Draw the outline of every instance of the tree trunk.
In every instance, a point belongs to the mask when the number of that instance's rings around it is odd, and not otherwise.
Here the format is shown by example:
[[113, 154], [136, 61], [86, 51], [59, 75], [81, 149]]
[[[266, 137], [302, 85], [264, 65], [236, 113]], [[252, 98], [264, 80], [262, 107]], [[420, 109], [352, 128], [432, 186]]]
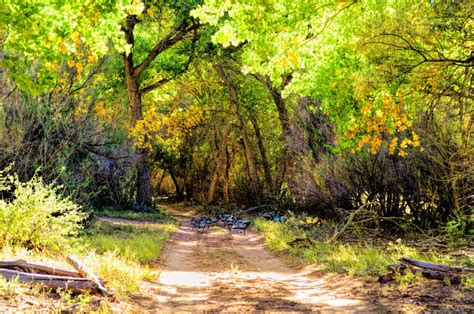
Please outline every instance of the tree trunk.
[[263, 137], [260, 130], [258, 123], [255, 117], [251, 115], [250, 120], [252, 123], [256, 136], [259, 149], [262, 160], [263, 169], [264, 171], [265, 179], [267, 186], [271, 191], [272, 188], [272, 179], [271, 174], [270, 167], [266, 151], [263, 141]]
[[282, 129], [283, 133], [283, 150], [281, 158], [279, 163], [279, 167], [278, 172], [275, 179], [274, 187], [277, 192], [280, 188], [284, 180], [288, 166], [288, 156], [290, 152], [291, 128], [289, 116], [284, 99], [282, 98], [281, 91], [291, 80], [291, 75], [287, 75], [284, 79], [282, 85], [280, 89], [274, 87], [273, 83], [268, 76], [263, 79], [260, 79], [265, 85], [269, 91], [274, 102], [277, 108], [278, 114]]
[[169, 170], [169, 172], [176, 189], [176, 195], [178, 200], [182, 200], [184, 195], [183, 196], [183, 191], [180, 186], [174, 171], [171, 167]]
[[162, 174], [161, 174], [160, 178], [157, 183], [156, 188], [158, 194], [162, 193], [161, 192], [161, 186], [166, 175], [166, 170], [163, 170]]
[[215, 67], [218, 73], [224, 81], [228, 89], [231, 104], [233, 104], [236, 116], [238, 120], [240, 129], [240, 133], [242, 138], [243, 144], [247, 167], [247, 171], [253, 188], [256, 189], [258, 185], [258, 179], [256, 165], [255, 167], [254, 155], [252, 151], [248, 134], [247, 130], [247, 126], [241, 113], [237, 90], [235, 86], [227, 75], [224, 69], [220, 63]]
[[148, 165], [149, 159], [148, 152], [143, 150], [139, 150], [139, 155], [137, 167], [137, 171], [136, 194], [136, 200], [138, 204], [148, 205], [152, 205], [152, 197], [151, 186], [150, 173], [150, 169]]
[[[222, 133], [220, 144], [217, 151], [214, 155], [214, 160], [216, 165], [214, 173], [210, 183], [208, 191], [207, 204], [211, 204], [214, 200], [215, 194], [216, 188], [217, 190], [217, 185], [220, 180], [224, 181], [223, 183], [225, 184], [225, 177], [224, 179], [226, 168], [226, 158], [227, 142], [227, 138], [229, 131], [226, 126]], [[223, 188], [227, 188], [225, 185]]]
[[231, 159], [230, 154], [227, 148], [227, 146], [225, 152], [225, 157], [226, 163], [224, 176], [222, 177], [223, 185], [223, 198], [225, 203], [229, 203], [230, 199], [229, 194], [229, 174], [231, 163]]
[[[139, 204], [148, 205], [152, 205], [151, 181], [150, 177], [149, 160], [149, 155], [147, 151], [139, 148], [136, 152], [136, 202]], [[134, 126], [141, 120], [143, 120], [142, 103], [142, 96], [139, 90], [139, 85], [137, 81], [137, 77], [134, 76], [133, 71], [133, 62], [130, 54], [125, 56], [124, 55], [125, 67], [125, 71], [127, 90], [131, 112], [132, 124]]]
[[[172, 28], [168, 33], [155, 43], [155, 46], [149, 51], [144, 59], [135, 67], [133, 53], [135, 47], [134, 36], [134, 27], [141, 22], [136, 15], [130, 14], [126, 16], [125, 23], [121, 28], [125, 37], [126, 43], [131, 47], [129, 53], [123, 53], [124, 60], [125, 78], [131, 111], [132, 125], [135, 126], [137, 122], [143, 119], [142, 106], [142, 94], [148, 93], [162, 86], [174, 78], [173, 76], [161, 79], [141, 88], [138, 79], [143, 72], [150, 67], [152, 63], [159, 55], [179, 42], [187, 39], [186, 35], [191, 32], [195, 32], [192, 38], [191, 51], [187, 65], [183, 68], [181, 74], [186, 71], [194, 55], [194, 51], [195, 43], [198, 38], [197, 30], [199, 25], [188, 19], [183, 19], [179, 26]], [[148, 152], [143, 149], [137, 149], [137, 164], [136, 199], [139, 204], [151, 205], [152, 201], [151, 182], [149, 164], [150, 157]]]

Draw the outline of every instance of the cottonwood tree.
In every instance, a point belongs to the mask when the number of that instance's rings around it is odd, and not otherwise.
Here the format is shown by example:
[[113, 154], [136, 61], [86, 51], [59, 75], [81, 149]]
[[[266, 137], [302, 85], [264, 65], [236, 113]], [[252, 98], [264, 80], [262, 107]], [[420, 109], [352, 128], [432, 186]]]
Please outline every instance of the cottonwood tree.
[[[188, 14], [195, 4], [188, 1], [159, 1], [155, 2], [134, 0], [98, 1], [60, 1], [42, 0], [31, 3], [20, 1], [4, 1], [0, 15], [2, 22], [0, 30], [3, 52], [0, 61], [8, 71], [4, 75], [6, 79], [14, 81], [21, 89], [36, 94], [51, 90], [57, 84], [61, 68], [66, 66], [76, 78], [74, 84], [81, 86], [93, 73], [93, 65], [99, 58], [112, 53], [121, 53], [123, 57], [123, 73], [129, 101], [132, 129], [143, 117], [143, 96], [171, 81], [186, 70], [192, 58], [199, 25]], [[151, 204], [151, 192], [148, 161], [148, 153], [138, 146], [136, 154], [137, 181], [136, 186], [136, 199], [138, 203]]]
[[[189, 8], [184, 2], [175, 4], [172, 0], [170, 5], [164, 3], [160, 6], [143, 6], [143, 13], [133, 14], [128, 14], [125, 22], [121, 29], [125, 36], [127, 48], [123, 55], [124, 60], [125, 78], [131, 113], [132, 126], [136, 127], [138, 122], [143, 120], [143, 96], [162, 86], [186, 71], [193, 57], [195, 44], [198, 38], [197, 30], [199, 26], [188, 14]], [[152, 199], [150, 178], [149, 153], [146, 149], [139, 147], [137, 153], [136, 199], [139, 204], [151, 204]], [[184, 47], [188, 55], [183, 62], [181, 54], [174, 58], [171, 53], [159, 60], [165, 52], [185, 41], [191, 41], [189, 47]], [[152, 48], [147, 50], [148, 43], [154, 41]], [[164, 72], [163, 67], [168, 67]]]

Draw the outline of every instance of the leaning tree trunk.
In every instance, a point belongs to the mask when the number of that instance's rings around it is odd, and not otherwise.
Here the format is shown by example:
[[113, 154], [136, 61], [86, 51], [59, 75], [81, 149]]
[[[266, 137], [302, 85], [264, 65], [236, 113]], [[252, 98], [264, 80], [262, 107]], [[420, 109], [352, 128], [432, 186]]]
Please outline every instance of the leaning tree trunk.
[[184, 199], [184, 192], [182, 188], [180, 187], [179, 182], [173, 169], [174, 168], [169, 168], [168, 170], [171, 178], [175, 186], [176, 192], [176, 198], [181, 201], [182, 200]]
[[258, 123], [255, 117], [251, 115], [250, 116], [250, 120], [252, 123], [255, 132], [260, 153], [262, 160], [262, 162], [265, 178], [266, 183], [269, 190], [273, 189], [272, 188], [272, 179], [271, 175], [270, 166], [267, 155], [265, 145], [264, 147], [263, 137], [260, 130]]
[[[165, 36], [157, 40], [153, 48], [147, 53], [145, 58], [138, 65], [134, 66], [134, 60], [133, 53], [135, 49], [134, 29], [136, 25], [142, 22], [136, 15], [128, 14], [125, 20], [125, 24], [121, 28], [124, 34], [126, 42], [130, 47], [130, 51], [123, 54], [124, 60], [125, 78], [130, 106], [133, 127], [139, 121], [143, 119], [142, 106], [142, 95], [152, 91], [162, 86], [174, 78], [176, 75], [158, 80], [140, 88], [139, 77], [146, 69], [150, 68], [153, 62], [159, 55], [179, 42], [187, 40], [186, 34], [194, 32], [191, 45], [191, 53], [188, 59], [188, 63], [183, 68], [181, 74], [186, 71], [194, 55], [195, 42], [198, 40], [197, 29], [200, 26], [191, 20], [185, 19], [177, 26], [172, 28]], [[145, 149], [137, 149], [136, 168], [137, 173], [136, 190], [136, 199], [139, 204], [151, 205], [152, 201], [150, 170], [149, 165], [150, 155]]]
[[285, 178], [288, 167], [289, 156], [290, 152], [291, 133], [291, 127], [288, 110], [287, 110], [285, 102], [282, 96], [281, 92], [291, 80], [292, 77], [291, 74], [285, 77], [280, 89], [276, 88], [270, 78], [271, 77], [260, 78], [267, 88], [277, 108], [279, 118], [283, 133], [283, 150], [281, 158], [279, 164], [279, 169], [274, 181], [274, 187], [277, 192], [279, 190]]
[[239, 123], [240, 133], [242, 139], [247, 168], [248, 175], [250, 179], [251, 184], [254, 191], [258, 188], [258, 179], [257, 170], [255, 165], [254, 156], [251, 146], [247, 130], [247, 126], [242, 115], [236, 86], [234, 84], [228, 76], [223, 67], [220, 63], [215, 66], [216, 70], [223, 80], [227, 87], [229, 92], [230, 101], [234, 108], [237, 119]]

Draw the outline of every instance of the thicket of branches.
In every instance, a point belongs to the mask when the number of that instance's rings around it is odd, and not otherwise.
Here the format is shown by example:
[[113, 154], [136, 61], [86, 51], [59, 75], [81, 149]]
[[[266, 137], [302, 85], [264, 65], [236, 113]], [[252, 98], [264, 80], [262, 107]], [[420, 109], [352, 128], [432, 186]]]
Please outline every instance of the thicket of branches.
[[[472, 84], [472, 22], [469, 16], [470, 3], [436, 2], [418, 5], [405, 1], [391, 11], [380, 4], [344, 2], [328, 9], [296, 8], [295, 18], [303, 21], [330, 16], [316, 29], [289, 31], [292, 22], [270, 7], [259, 21], [246, 11], [236, 10], [233, 16], [217, 16], [214, 25], [207, 25], [212, 4], [185, 6], [172, 1], [154, 10], [152, 5], [129, 8], [120, 21], [129, 51], [119, 52], [111, 48], [102, 55], [93, 53], [94, 40], [71, 36], [77, 46], [72, 56], [60, 49], [54, 68], [53, 85], [32, 93], [19, 78], [9, 62], [23, 53], [5, 38], [18, 30], [11, 26], [2, 28], [2, 50], [0, 130], [0, 170], [13, 163], [16, 174], [26, 181], [38, 172], [46, 181], [62, 183], [66, 192], [88, 208], [110, 205], [123, 208], [149, 204], [147, 187], [156, 196], [163, 194], [204, 204], [234, 204], [241, 207], [267, 203], [334, 219], [342, 219], [341, 210], [349, 213], [362, 206], [391, 226], [390, 218], [425, 227], [438, 227], [451, 220], [462, 221], [466, 233], [472, 220], [474, 166], [472, 132], [473, 103]], [[37, 60], [30, 63], [30, 77], [40, 77], [42, 63]], [[225, 33], [240, 18], [241, 30]], [[246, 38], [249, 29], [255, 30], [255, 38]], [[304, 43], [291, 43], [301, 37]]]

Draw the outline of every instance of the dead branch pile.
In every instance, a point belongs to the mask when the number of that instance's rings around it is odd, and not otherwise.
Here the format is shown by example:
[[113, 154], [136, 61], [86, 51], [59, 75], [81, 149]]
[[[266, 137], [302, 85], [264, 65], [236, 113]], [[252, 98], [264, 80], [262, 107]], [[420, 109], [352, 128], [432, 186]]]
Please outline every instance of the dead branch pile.
[[399, 263], [387, 266], [387, 268], [390, 272], [380, 275], [377, 282], [384, 283], [395, 280], [397, 274], [404, 275], [408, 272], [415, 274], [420, 274], [425, 278], [441, 280], [448, 280], [452, 284], [460, 284], [462, 279], [469, 274], [474, 274], [474, 268], [456, 267], [434, 264], [403, 257], [401, 258]]
[[104, 281], [86, 268], [77, 258], [71, 256], [66, 259], [77, 271], [77, 272], [57, 268], [49, 267], [44, 265], [29, 263], [24, 260], [8, 261], [0, 261], [0, 274], [7, 280], [17, 279], [20, 283], [35, 284], [40, 285], [48, 289], [57, 290], [59, 289], [68, 290], [74, 293], [100, 293], [110, 298], [113, 295], [103, 287]]

